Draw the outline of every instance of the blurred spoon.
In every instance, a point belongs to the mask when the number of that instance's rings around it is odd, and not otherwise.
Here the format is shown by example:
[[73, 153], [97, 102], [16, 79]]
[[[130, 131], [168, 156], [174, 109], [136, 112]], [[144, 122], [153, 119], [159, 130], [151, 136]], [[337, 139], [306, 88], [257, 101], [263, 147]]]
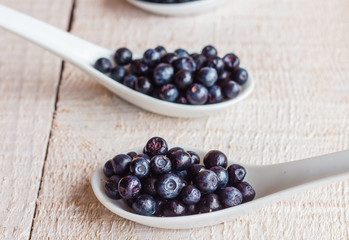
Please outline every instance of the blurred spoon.
[[178, 16], [194, 14], [210, 10], [218, 6], [228, 2], [228, 0], [199, 0], [182, 3], [176, 3], [170, 4], [149, 2], [140, 0], [126, 0], [130, 3], [137, 7], [149, 12], [160, 15], [174, 16]]
[[[306, 189], [323, 185], [335, 181], [349, 179], [349, 150], [310, 158], [296, 161], [270, 165], [251, 165], [228, 160], [228, 166], [234, 163], [240, 164], [245, 167], [247, 174], [245, 180], [256, 190], [256, 196], [254, 200], [237, 206], [209, 213], [186, 216], [172, 217], [153, 217], [138, 215], [122, 200], [113, 200], [107, 197], [104, 190], [104, 183], [100, 180], [105, 178], [103, 171], [104, 163], [96, 169], [91, 178], [91, 184], [94, 192], [99, 201], [107, 208], [114, 213], [122, 217], [147, 226], [171, 229], [183, 229], [207, 226], [224, 222], [256, 210], [271, 203]], [[206, 151], [183, 146], [179, 146], [184, 149], [194, 151], [203, 159]], [[138, 153], [142, 153], [143, 147], [139, 147], [125, 152], [134, 151]], [[169, 146], [170, 149], [175, 146]]]
[[[174, 117], [197, 117], [209, 115], [213, 113], [227, 108], [248, 96], [252, 91], [254, 84], [253, 78], [249, 77], [247, 83], [243, 85], [241, 92], [236, 98], [215, 104], [199, 105], [189, 105], [167, 102], [138, 92], [112, 79], [106, 75], [96, 70], [93, 65], [98, 58], [103, 57], [107, 57], [113, 61], [114, 51], [96, 45], [74, 36], [66, 32], [40, 21], [11, 9], [4, 6], [0, 5], [0, 27], [1, 27], [22, 37], [51, 52], [76, 66], [94, 78], [98, 82], [118, 96], [135, 105], [148, 111], [163, 115]], [[134, 57], [143, 56], [139, 54]]]

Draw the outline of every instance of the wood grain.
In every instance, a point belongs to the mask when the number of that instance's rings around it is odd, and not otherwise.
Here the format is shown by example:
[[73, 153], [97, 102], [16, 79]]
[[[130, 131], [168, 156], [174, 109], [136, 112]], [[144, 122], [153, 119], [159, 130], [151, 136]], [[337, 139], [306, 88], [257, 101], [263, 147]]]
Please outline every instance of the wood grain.
[[[93, 195], [89, 182], [90, 175], [96, 167], [116, 154], [135, 146], [144, 144], [147, 139], [155, 135], [162, 136], [170, 142], [208, 149], [221, 149], [231, 158], [246, 163], [266, 164], [284, 162], [342, 150], [349, 149], [349, 50], [347, 42], [349, 38], [349, 2], [344, 0], [327, 1], [247, 0], [235, 0], [221, 8], [197, 16], [174, 18], [150, 15], [131, 6], [123, 0], [77, 0], [72, 28], [74, 34], [90, 41], [112, 49], [125, 46], [138, 53], [161, 44], [171, 51], [179, 47], [198, 50], [207, 44], [216, 45], [220, 53], [235, 52], [240, 56], [242, 66], [246, 67], [257, 82], [255, 90], [248, 99], [225, 111], [206, 118], [192, 119], [169, 118], [146, 112], [127, 103], [99, 85], [79, 70], [68, 64], [64, 68], [48, 152], [37, 202], [36, 214], [32, 234], [32, 239], [243, 239], [349, 239], [349, 181], [344, 181], [306, 191], [292, 198], [268, 206], [254, 213], [211, 227], [186, 230], [167, 230], [151, 228], [122, 219], [104, 208]], [[13, 154], [12, 158], [33, 167], [32, 161]], [[17, 131], [17, 125], [7, 126], [15, 139], [21, 136]], [[11, 211], [4, 210], [4, 218], [19, 216]], [[34, 183], [25, 183], [26, 187], [37, 188], [39, 180]], [[3, 193], [22, 193], [19, 186], [14, 192], [8, 189]], [[8, 234], [12, 229], [3, 222], [2, 226]], [[14, 203], [17, 196], [10, 195], [8, 201]], [[50, 124], [44, 119], [47, 135]], [[12, 77], [17, 76], [20, 69], [12, 72]], [[17, 227], [24, 228], [24, 222], [18, 222]], [[3, 113], [11, 112], [4, 105]], [[42, 167], [43, 159], [35, 161]], [[15, 95], [23, 90], [13, 89]], [[28, 155], [30, 148], [22, 152]], [[2, 182], [0, 186], [10, 186]], [[40, 178], [40, 170], [36, 173]]]
[[[1, 198], [0, 207], [1, 211], [0, 218], [0, 239], [29, 239], [42, 173], [55, 105], [56, 94], [61, 68], [61, 60], [15, 36], [0, 29], [0, 80], [0, 120], [1, 124], [0, 141], [0, 171], [1, 181], [0, 194]], [[34, 0], [30, 1], [8, 0], [0, 0], [0, 3], [26, 13], [39, 19], [64, 29], [68, 26], [70, 7], [69, 1], [63, 4], [54, 0], [44, 1]]]

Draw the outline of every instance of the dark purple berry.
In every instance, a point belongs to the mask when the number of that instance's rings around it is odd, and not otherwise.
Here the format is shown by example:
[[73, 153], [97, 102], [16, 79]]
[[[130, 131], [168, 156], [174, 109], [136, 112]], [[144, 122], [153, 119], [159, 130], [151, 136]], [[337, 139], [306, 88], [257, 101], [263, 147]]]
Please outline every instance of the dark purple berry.
[[187, 205], [187, 214], [190, 215], [196, 214], [198, 213], [198, 209], [197, 204], [189, 204], [191, 205]]
[[180, 49], [176, 49], [175, 52], [177, 55], [178, 56], [181, 58], [182, 57], [189, 57], [190, 56], [188, 52], [186, 50], [179, 48]]
[[215, 68], [218, 74], [218, 75], [222, 73], [224, 70], [224, 63], [222, 59], [220, 57], [216, 56], [212, 56], [208, 58], [205, 65], [208, 67], [210, 67]]
[[211, 67], [202, 67], [197, 74], [196, 78], [198, 82], [202, 83], [203, 85], [207, 87], [211, 87], [215, 84], [218, 79], [218, 75], [216, 69]]
[[200, 54], [198, 54], [191, 57], [193, 58], [193, 59], [196, 64], [196, 70], [200, 70], [204, 65], [204, 64], [207, 59], [204, 55]]
[[219, 200], [219, 198], [217, 194], [211, 194], [213, 193], [205, 195], [202, 196], [200, 201], [198, 204], [198, 211], [201, 213], [206, 213], [216, 211], [222, 209], [222, 206]]
[[160, 53], [161, 57], [162, 57], [167, 54], [167, 53], [166, 49], [162, 46], [157, 46], [155, 49], [156, 51]]
[[171, 173], [166, 173], [168, 174], [161, 175], [157, 181], [155, 186], [157, 194], [161, 197], [167, 199], [172, 199], [176, 198], [179, 194], [183, 186], [182, 184], [182, 180], [176, 175]]
[[225, 69], [229, 71], [233, 71], [239, 68], [240, 61], [238, 57], [234, 54], [232, 53], [228, 53], [230, 54], [226, 54], [223, 58], [223, 61], [225, 65]]
[[159, 137], [154, 137], [150, 139], [149, 139], [145, 146], [144, 151], [144, 153], [148, 155], [150, 157], [152, 157], [156, 155], [166, 155], [168, 151], [168, 147], [167, 143], [163, 138]]
[[232, 73], [232, 77], [231, 77], [233, 81], [237, 82], [239, 85], [243, 85], [247, 82], [248, 78], [248, 74], [246, 70], [242, 68], [240, 68], [236, 70]]
[[162, 55], [161, 62], [164, 63], [171, 64], [176, 60], [179, 58], [176, 54], [172, 53], [169, 53], [165, 54], [163, 57]]
[[148, 75], [150, 71], [148, 66], [144, 63], [143, 63], [142, 59], [137, 59], [133, 61], [132, 60], [130, 67], [131, 72], [135, 75], [138, 76], [143, 76]]
[[137, 157], [139, 155], [135, 152], [133, 151], [126, 154], [132, 158], [132, 159]]
[[186, 93], [186, 97], [189, 103], [193, 105], [200, 105], [205, 104], [208, 98], [208, 91], [206, 87], [198, 83], [194, 83], [187, 89]]
[[133, 159], [129, 156], [125, 154], [121, 154], [117, 155], [112, 159], [106, 162], [104, 166], [104, 173], [107, 177], [111, 177], [113, 175], [119, 175], [121, 176], [128, 172], [129, 168], [129, 165], [132, 160]]
[[249, 183], [245, 182], [239, 182], [241, 183], [234, 184], [234, 187], [238, 189], [241, 192], [243, 199], [242, 203], [248, 202], [254, 199], [255, 195], [255, 191]]
[[179, 171], [187, 169], [191, 166], [191, 159], [190, 154], [184, 151], [176, 151], [169, 155], [169, 159], [171, 160], [172, 165], [172, 169], [176, 171]]
[[132, 53], [129, 49], [125, 48], [118, 48], [120, 49], [116, 50], [114, 57], [115, 61], [118, 65], [126, 65], [130, 63], [131, 63], [132, 59]]
[[224, 168], [228, 167], [227, 166], [227, 159], [226, 155], [222, 152], [218, 150], [212, 150], [207, 153], [206, 154], [203, 160], [205, 167], [208, 169], [215, 166], [220, 166]]
[[192, 160], [191, 164], [199, 164], [200, 162], [200, 158], [198, 154], [193, 151], [187, 151], [190, 155], [191, 156], [191, 160]]
[[179, 150], [182, 151], [184, 151], [184, 149], [180, 147], [174, 147], [170, 149], [169, 149], [166, 155], [167, 155], [168, 158], [172, 153], [173, 153]]
[[236, 97], [241, 91], [241, 86], [237, 83], [233, 81], [226, 81], [222, 86], [222, 90], [225, 97], [229, 99], [232, 99]]
[[229, 177], [229, 184], [233, 185], [234, 184], [241, 182], [242, 182], [246, 175], [246, 169], [242, 166], [238, 164], [231, 164], [227, 169]]
[[135, 90], [142, 93], [146, 94], [150, 94], [153, 88], [153, 87], [149, 79], [150, 78], [148, 78], [144, 76], [139, 76], [141, 77], [138, 77], [136, 82], [135, 85]]
[[219, 194], [219, 199], [224, 206], [227, 207], [232, 207], [238, 205], [242, 203], [242, 197], [243, 197], [240, 191], [237, 189], [233, 187], [226, 187], [226, 188], [220, 191]]
[[216, 166], [209, 169], [214, 172], [215, 172], [218, 178], [218, 184], [217, 188], [220, 189], [221, 189], [225, 188], [228, 183], [229, 178], [227, 170], [220, 166]]
[[183, 96], [179, 96], [176, 100], [175, 102], [181, 104], [188, 104], [188, 103], [187, 99]]
[[199, 173], [204, 170], [205, 170], [205, 167], [203, 165], [199, 164], [192, 164], [189, 169], [188, 171], [189, 175], [193, 182], [195, 182], [196, 177], [198, 174]]
[[141, 191], [141, 182], [137, 177], [132, 175], [128, 175], [120, 179], [118, 186], [118, 190], [120, 195], [123, 199], [134, 199], [138, 197], [140, 195]]
[[157, 155], [153, 156], [150, 162], [150, 165], [151, 173], [157, 175], [165, 174], [170, 172], [172, 168], [172, 165], [170, 159], [164, 155]]
[[133, 159], [130, 164], [130, 173], [134, 175], [140, 179], [144, 178], [148, 176], [150, 171], [149, 163], [147, 159], [141, 157], [137, 157]]
[[186, 170], [183, 170], [179, 171], [174, 171], [173, 173], [180, 177], [183, 181], [187, 182], [191, 179], [189, 179], [188, 171]]
[[168, 201], [168, 200], [160, 198], [155, 198], [156, 206], [156, 210], [154, 214], [156, 216], [163, 216], [163, 211], [165, 208]]
[[176, 72], [182, 70], [182, 69], [187, 70], [190, 72], [194, 72], [196, 69], [196, 65], [193, 59], [189, 57], [183, 57], [173, 61], [173, 63], [172, 64]]
[[163, 63], [159, 63], [155, 68], [153, 72], [153, 77], [155, 84], [159, 85], [163, 85], [166, 84], [170, 82], [174, 74], [174, 70], [172, 66], [169, 64]]
[[209, 95], [208, 94], [208, 99], [207, 103], [212, 104], [222, 102], [224, 98], [221, 88], [219, 85], [213, 85], [212, 87], [208, 89]]
[[113, 199], [117, 200], [122, 198], [119, 193], [118, 190], [118, 184], [121, 178], [119, 176], [115, 175], [108, 179], [105, 184], [105, 192], [108, 197]]
[[112, 68], [112, 64], [110, 60], [106, 58], [100, 58], [95, 62], [94, 66], [97, 70], [103, 73], [108, 73], [110, 72]]
[[212, 193], [217, 189], [218, 185], [218, 177], [213, 171], [209, 170], [201, 170], [197, 175], [195, 181], [195, 183], [197, 187], [203, 194]]
[[231, 75], [231, 72], [227, 71], [223, 71], [220, 75], [219, 73], [218, 80], [225, 80], [230, 79]]
[[159, 52], [153, 49], [150, 49], [146, 50], [143, 56], [143, 61], [146, 65], [150, 67], [154, 67], [158, 64], [160, 63], [161, 55]]
[[147, 159], [150, 163], [150, 158], [147, 154], [143, 153], [137, 155], [139, 156], [137, 157], [141, 157]]
[[137, 77], [134, 75], [128, 75], [126, 76], [125, 76], [123, 80], [123, 84], [128, 87], [134, 89], [135, 87], [135, 85], [137, 81]]
[[146, 194], [142, 194], [144, 195], [141, 195], [133, 202], [132, 207], [135, 211], [138, 214], [146, 216], [150, 216], [154, 214], [156, 209], [156, 203], [154, 199], [151, 195]]
[[178, 98], [179, 92], [176, 86], [172, 84], [165, 84], [160, 88], [159, 97], [161, 99], [166, 101], [173, 102]]
[[122, 81], [126, 75], [127, 73], [126, 69], [122, 66], [116, 66], [116, 67], [111, 69], [110, 76], [113, 79], [119, 82], [123, 82]]
[[178, 200], [179, 199], [173, 199], [167, 202], [166, 206], [163, 211], [164, 216], [170, 217], [170, 216], [174, 217], [175, 216], [181, 216], [185, 215], [187, 210], [186, 209], [186, 205]]
[[179, 89], [183, 90], [187, 88], [187, 87], [193, 83], [192, 75], [190, 71], [182, 69], [183, 70], [178, 71], [174, 76], [174, 82]]
[[153, 196], [157, 196], [156, 189], [155, 191], [155, 186], [157, 179], [158, 178], [152, 177], [146, 177], [148, 178], [143, 179], [141, 183], [142, 185], [142, 192]]
[[197, 188], [193, 185], [189, 185], [182, 189], [182, 190], [180, 194], [180, 198], [182, 201], [184, 203], [188, 205], [193, 204], [195, 204], [199, 202], [201, 198], [201, 193], [198, 188]]
[[202, 51], [202, 55], [203, 55], [207, 58], [211, 57], [212, 56], [217, 56], [218, 53], [217, 52], [216, 48], [210, 45], [206, 46], [205, 46]]

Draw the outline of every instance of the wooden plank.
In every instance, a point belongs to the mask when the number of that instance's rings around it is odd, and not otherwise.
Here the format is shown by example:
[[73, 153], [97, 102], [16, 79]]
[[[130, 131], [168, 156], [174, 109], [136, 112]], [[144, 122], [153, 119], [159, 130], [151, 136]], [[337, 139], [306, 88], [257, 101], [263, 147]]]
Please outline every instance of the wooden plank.
[[[61, 60], [12, 34], [0, 29], [0, 80], [0, 120], [1, 124], [0, 139], [0, 194], [1, 198], [0, 205], [1, 212], [0, 217], [0, 239], [29, 239], [41, 178], [55, 105], [57, 86], [59, 81], [61, 68]], [[24, 1], [16, 0], [0, 0], [0, 3], [26, 13], [30, 15], [64, 29], [67, 27], [70, 14], [71, 1], [67, 1], [63, 4], [58, 0], [41, 1], [37, 0]]]
[[347, 13], [348, 1], [299, 1], [252, 1], [236, 0], [215, 11], [191, 17], [171, 18], [151, 15], [134, 8], [123, 0], [77, 0], [72, 32], [80, 37], [112, 49], [126, 46], [137, 52], [162, 44], [172, 50], [178, 47], [189, 49], [198, 49], [209, 43], [214, 44], [222, 54], [234, 50], [241, 58], [242, 65], [246, 67], [257, 81], [256, 88], [251, 97], [226, 111], [206, 118], [192, 119], [180, 119], [163, 117], [140, 110], [115, 96], [74, 67], [67, 65], [64, 71], [57, 111], [38, 203], [38, 209], [32, 235], [34, 239], [45, 239], [58, 237], [72, 239], [296, 239], [349, 239], [349, 227], [349, 182], [345, 181], [310, 190], [292, 198], [266, 207], [256, 212], [213, 227], [188, 230], [165, 230], [149, 228], [120, 218], [104, 208], [93, 195], [89, 182], [90, 175], [97, 166], [121, 151], [141, 144], [154, 135], [162, 136], [172, 142], [208, 149], [221, 149], [232, 158], [243, 162], [265, 164], [289, 161], [349, 148], [349, 113], [348, 108], [349, 50], [347, 46], [349, 17]]

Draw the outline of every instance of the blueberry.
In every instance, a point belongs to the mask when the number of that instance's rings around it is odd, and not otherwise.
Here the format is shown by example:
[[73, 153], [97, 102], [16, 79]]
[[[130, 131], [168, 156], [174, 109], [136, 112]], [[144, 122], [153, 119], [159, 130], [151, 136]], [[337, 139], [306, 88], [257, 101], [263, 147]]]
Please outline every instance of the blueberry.
[[137, 81], [137, 77], [134, 75], [128, 75], [126, 76], [125, 76], [123, 80], [123, 84], [128, 87], [134, 89], [135, 87], [135, 85]]
[[158, 178], [152, 177], [148, 177], [141, 181], [142, 187], [142, 192], [153, 196], [157, 196], [156, 189], [155, 191], [155, 186], [157, 179]]
[[187, 183], [190, 179], [189, 178], [188, 171], [186, 170], [182, 170], [180, 171], [174, 171], [173, 173], [177, 175], [179, 177], [184, 181]]
[[159, 52], [161, 57], [162, 57], [167, 54], [167, 53], [166, 49], [162, 46], [158, 46], [154, 49], [158, 52]]
[[137, 157], [138, 155], [136, 152], [132, 151], [130, 152], [129, 152], [126, 154], [132, 158], [132, 159]]
[[203, 161], [206, 168], [208, 169], [215, 166], [220, 166], [224, 168], [228, 167], [227, 166], [227, 159], [226, 155], [222, 152], [218, 150], [211, 150], [204, 156], [204, 160]]
[[248, 202], [254, 199], [255, 195], [255, 191], [249, 183], [245, 182], [239, 182], [241, 183], [234, 184], [234, 187], [238, 189], [241, 192], [243, 199], [242, 203]]
[[172, 169], [176, 171], [179, 171], [187, 169], [191, 166], [191, 159], [190, 154], [184, 151], [176, 151], [169, 155], [169, 159], [171, 160], [172, 165]]
[[174, 70], [172, 66], [169, 64], [163, 63], [159, 63], [155, 68], [153, 72], [153, 77], [155, 84], [159, 85], [163, 85], [166, 84], [170, 82], [174, 74]]
[[167, 155], [168, 158], [172, 153], [173, 153], [179, 150], [182, 151], [184, 151], [184, 149], [180, 147], [174, 147], [170, 149], [169, 149], [166, 155]]
[[132, 160], [133, 159], [129, 156], [125, 154], [120, 154], [118, 155], [117, 155], [112, 159], [106, 162], [103, 169], [104, 173], [107, 177], [111, 177], [113, 175], [118, 175], [122, 176], [123, 174], [127, 173], [129, 169], [129, 165]]
[[239, 67], [240, 61], [238, 57], [234, 54], [232, 53], [228, 53], [230, 54], [226, 54], [223, 58], [223, 61], [225, 65], [225, 69], [229, 71], [233, 71], [238, 69]]
[[207, 58], [211, 57], [212, 56], [217, 56], [218, 53], [217, 52], [216, 48], [210, 45], [206, 46], [202, 49], [202, 55], [203, 55]]
[[220, 166], [216, 166], [209, 169], [214, 172], [215, 172], [218, 178], [218, 184], [217, 188], [220, 189], [221, 189], [225, 188], [228, 183], [229, 177], [227, 170]]
[[141, 182], [137, 177], [132, 175], [128, 175], [120, 179], [118, 186], [118, 190], [120, 195], [122, 198], [127, 200], [130, 199], [134, 199], [138, 197], [140, 195], [141, 191]]
[[182, 201], [184, 203], [188, 205], [193, 204], [195, 204], [199, 202], [201, 197], [201, 193], [198, 188], [197, 188], [193, 185], [189, 185], [182, 189], [182, 190], [180, 194], [180, 198]]
[[227, 207], [232, 207], [238, 205], [242, 203], [242, 199], [243, 197], [241, 193], [237, 188], [231, 187], [226, 187], [226, 188], [220, 191], [219, 194], [219, 199], [224, 206]]
[[190, 154], [191, 158], [191, 164], [199, 164], [200, 162], [200, 158], [198, 154], [193, 151], [186, 151]]
[[166, 155], [168, 151], [168, 147], [167, 143], [163, 138], [159, 137], [154, 137], [150, 139], [149, 139], [145, 146], [144, 151], [144, 153], [151, 157], [155, 156], [156, 155]]
[[137, 78], [137, 80], [135, 84], [135, 90], [142, 93], [146, 94], [150, 94], [153, 88], [152, 84], [148, 78], [144, 76], [141, 76]]
[[143, 55], [143, 61], [146, 65], [150, 67], [154, 67], [158, 64], [160, 63], [161, 55], [159, 52], [153, 49], [147, 49]]
[[188, 171], [189, 174], [192, 180], [195, 182], [196, 177], [198, 174], [199, 173], [204, 170], [205, 170], [205, 167], [203, 165], [199, 164], [192, 164]]
[[177, 55], [178, 56], [181, 58], [182, 57], [189, 57], [190, 56], [188, 52], [186, 50], [179, 48], [180, 49], [176, 49], [175, 52]]
[[193, 59], [196, 64], [196, 70], [197, 70], [201, 69], [204, 65], [204, 64], [207, 59], [204, 55], [200, 54], [199, 54], [192, 56]]
[[161, 175], [157, 181], [155, 187], [157, 194], [161, 197], [167, 199], [172, 199], [176, 198], [179, 194], [182, 188], [182, 181], [177, 175], [170, 173], [166, 173], [168, 174]]
[[165, 54], [163, 57], [162, 55], [161, 62], [164, 63], [171, 64], [176, 60], [179, 58], [176, 54], [172, 53], [169, 53]]
[[223, 80], [230, 79], [231, 75], [231, 72], [225, 70], [219, 74], [218, 79], [219, 80]]
[[122, 66], [116, 66], [116, 67], [111, 69], [110, 76], [113, 79], [119, 82], [122, 82], [123, 78], [125, 77], [127, 73], [126, 69]]
[[190, 71], [182, 69], [183, 70], [178, 71], [174, 76], [174, 82], [179, 89], [183, 90], [187, 88], [187, 87], [193, 83], [192, 75]]
[[225, 97], [229, 99], [232, 99], [236, 97], [241, 91], [241, 86], [237, 83], [233, 81], [226, 81], [222, 86], [222, 90]]
[[155, 175], [159, 175], [171, 172], [172, 166], [170, 159], [164, 155], [156, 155], [154, 156], [153, 156], [150, 162], [150, 165], [151, 173]]
[[186, 97], [189, 103], [193, 105], [200, 105], [205, 104], [208, 98], [208, 91], [206, 87], [198, 83], [195, 83], [190, 86], [189, 87], [186, 92]]
[[173, 61], [172, 65], [174, 66], [176, 72], [177, 71], [182, 70], [182, 69], [187, 70], [191, 72], [194, 72], [196, 69], [196, 65], [193, 59], [189, 57], [183, 57], [178, 59], [174, 61]]
[[242, 85], [246, 83], [248, 79], [248, 74], [246, 70], [242, 68], [240, 68], [236, 70], [232, 73], [232, 80], [236, 82], [240, 85]]
[[201, 83], [205, 86], [208, 87], [212, 87], [218, 79], [218, 75], [216, 69], [211, 67], [204, 67], [200, 69], [196, 77], [197, 81]]
[[208, 99], [207, 103], [212, 104], [222, 102], [224, 98], [223, 95], [221, 88], [219, 85], [213, 85], [212, 87], [208, 89], [209, 95], [208, 94]]
[[133, 61], [132, 60], [130, 67], [131, 72], [135, 75], [138, 76], [144, 76], [148, 75], [150, 71], [148, 66], [145, 63], [144, 64], [142, 59], [137, 59]]
[[175, 102], [181, 104], [188, 104], [188, 103], [187, 99], [183, 96], [179, 96], [176, 100]]
[[165, 208], [168, 201], [169, 200], [159, 198], [155, 198], [156, 206], [156, 210], [154, 214], [156, 216], [163, 216], [163, 211]]
[[220, 57], [216, 56], [212, 56], [210, 57], [206, 60], [206, 64], [205, 64], [207, 67], [211, 67], [216, 69], [217, 73], [220, 74], [224, 71], [224, 67], [225, 67], [223, 60]]
[[144, 178], [148, 176], [150, 171], [149, 163], [147, 159], [141, 157], [137, 157], [133, 159], [130, 164], [130, 173], [134, 175], [140, 179]]
[[106, 58], [100, 58], [95, 62], [94, 66], [97, 70], [103, 73], [107, 73], [111, 71], [112, 67], [112, 64], [110, 60]]
[[175, 85], [171, 84], [165, 84], [167, 85], [163, 85], [160, 89], [159, 95], [160, 99], [171, 102], [173, 102], [178, 98], [179, 92]]
[[197, 187], [203, 194], [212, 193], [217, 189], [218, 185], [218, 177], [213, 171], [209, 170], [205, 169], [207, 170], [203, 170], [198, 173], [195, 180], [195, 183]]
[[115, 61], [118, 65], [126, 65], [130, 63], [131, 63], [132, 59], [132, 53], [129, 49], [125, 48], [118, 48], [120, 49], [116, 50], [114, 57]]
[[219, 198], [217, 194], [211, 194], [213, 193], [205, 195], [202, 196], [200, 201], [198, 204], [198, 211], [201, 213], [206, 213], [216, 211], [222, 209], [222, 206], [219, 200]]
[[119, 176], [115, 175], [108, 179], [105, 184], [105, 192], [108, 197], [113, 199], [117, 200], [122, 198], [119, 193], [118, 190], [118, 184], [121, 178]]
[[140, 153], [142, 154], [138, 154], [138, 157], [141, 157], [147, 159], [150, 164], [150, 158], [147, 154], [143, 153]]
[[169, 203], [166, 204], [166, 208], [164, 208], [163, 212], [164, 216], [169, 216], [167, 217], [174, 216], [180, 216], [185, 215], [187, 210], [185, 204], [181, 202], [177, 199], [173, 199], [167, 202]]
[[150, 216], [154, 214], [156, 209], [156, 203], [154, 199], [151, 195], [144, 194], [142, 195], [141, 195], [133, 202], [132, 207], [135, 211], [137, 213], [141, 215]]
[[196, 214], [198, 213], [198, 209], [197, 204], [191, 204], [186, 206], [187, 208], [187, 214], [190, 215]]
[[242, 182], [246, 175], [246, 169], [242, 166], [238, 164], [231, 164], [227, 169], [229, 177], [229, 184], [233, 185], [233, 184], [237, 183]]

